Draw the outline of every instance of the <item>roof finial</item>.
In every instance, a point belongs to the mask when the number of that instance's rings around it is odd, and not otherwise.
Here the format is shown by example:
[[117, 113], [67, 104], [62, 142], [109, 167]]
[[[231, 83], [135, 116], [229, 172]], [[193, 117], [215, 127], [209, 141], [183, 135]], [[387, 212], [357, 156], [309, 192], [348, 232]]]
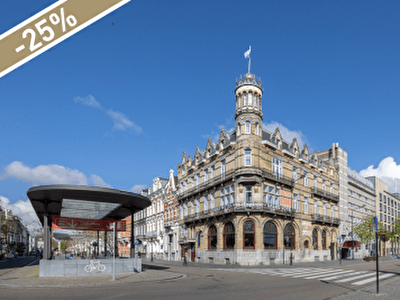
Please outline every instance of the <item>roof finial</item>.
[[249, 48], [244, 54], [245, 59], [249, 58], [247, 59], [249, 59], [248, 66], [248, 73], [250, 74], [251, 59], [250, 55], [251, 51], [251, 45], [249, 45]]

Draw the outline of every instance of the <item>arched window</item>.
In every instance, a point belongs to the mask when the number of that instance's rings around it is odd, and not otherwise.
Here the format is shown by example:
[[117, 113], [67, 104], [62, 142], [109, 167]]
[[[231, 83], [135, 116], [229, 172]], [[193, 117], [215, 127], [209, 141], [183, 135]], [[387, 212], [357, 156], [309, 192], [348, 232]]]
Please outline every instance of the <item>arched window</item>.
[[259, 127], [258, 123], [256, 123], [255, 128], [255, 135], [259, 135]]
[[247, 221], [244, 223], [243, 230], [244, 248], [247, 249], [254, 249], [255, 247], [255, 230], [254, 223], [251, 221]]
[[234, 249], [235, 243], [235, 229], [233, 224], [231, 223], [233, 222], [228, 222], [224, 227], [224, 249]]
[[250, 134], [250, 122], [246, 122], [245, 125], [245, 132], [246, 134]]
[[277, 249], [277, 231], [276, 226], [270, 221], [266, 223], [264, 229], [264, 248], [269, 249]]
[[217, 248], [217, 230], [215, 226], [213, 225], [212, 224], [209, 228], [208, 233], [208, 249], [211, 250], [216, 250]]
[[313, 249], [316, 250], [318, 249], [318, 229], [316, 228], [313, 229], [312, 239]]
[[326, 250], [326, 232], [324, 229], [322, 232], [322, 237], [321, 242], [323, 251], [324, 250]]
[[295, 232], [293, 227], [289, 224], [288, 223], [285, 227], [284, 232], [284, 247], [287, 248], [291, 248], [291, 246], [294, 250], [295, 246]]

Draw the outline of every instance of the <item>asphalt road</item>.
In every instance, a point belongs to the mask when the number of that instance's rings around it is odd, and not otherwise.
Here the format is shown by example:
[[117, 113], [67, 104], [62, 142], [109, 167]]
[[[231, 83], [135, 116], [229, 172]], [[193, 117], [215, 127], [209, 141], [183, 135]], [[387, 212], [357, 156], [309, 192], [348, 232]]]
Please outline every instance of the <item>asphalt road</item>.
[[[333, 284], [318, 280], [307, 280], [300, 278], [291, 278], [252, 273], [247, 271], [241, 272], [229, 270], [220, 270], [204, 267], [189, 267], [165, 265], [156, 262], [150, 266], [154, 268], [158, 267], [167, 271], [186, 274], [185, 278], [165, 281], [107, 285], [98, 287], [64, 288], [51, 289], [47, 288], [18, 288], [1, 289], [1, 299], [86, 299], [160, 299], [165, 300], [174, 299], [242, 299], [328, 299], [360, 288], [363, 286], [353, 286], [349, 283]], [[400, 262], [387, 262], [381, 264], [381, 271], [398, 273], [400, 269]], [[341, 268], [352, 270], [374, 270], [374, 264], [362, 264]]]

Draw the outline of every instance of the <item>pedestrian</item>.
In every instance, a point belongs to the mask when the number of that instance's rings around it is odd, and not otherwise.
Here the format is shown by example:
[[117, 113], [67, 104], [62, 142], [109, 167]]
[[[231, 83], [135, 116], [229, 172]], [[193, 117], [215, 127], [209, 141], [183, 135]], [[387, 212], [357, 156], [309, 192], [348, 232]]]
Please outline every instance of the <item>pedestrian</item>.
[[187, 266], [187, 252], [185, 252], [183, 265]]

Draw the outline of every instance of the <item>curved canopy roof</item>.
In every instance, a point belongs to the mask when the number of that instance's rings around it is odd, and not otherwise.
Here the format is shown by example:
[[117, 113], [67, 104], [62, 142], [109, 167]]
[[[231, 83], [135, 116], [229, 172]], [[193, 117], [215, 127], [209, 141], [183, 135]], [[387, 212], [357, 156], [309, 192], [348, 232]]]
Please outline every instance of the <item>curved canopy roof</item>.
[[45, 185], [30, 188], [27, 193], [32, 205], [42, 224], [43, 224], [43, 217], [46, 212], [52, 216], [58, 216], [88, 219], [121, 220], [136, 212], [141, 210], [151, 205], [151, 201], [147, 197], [131, 192], [107, 188], [78, 185]]

